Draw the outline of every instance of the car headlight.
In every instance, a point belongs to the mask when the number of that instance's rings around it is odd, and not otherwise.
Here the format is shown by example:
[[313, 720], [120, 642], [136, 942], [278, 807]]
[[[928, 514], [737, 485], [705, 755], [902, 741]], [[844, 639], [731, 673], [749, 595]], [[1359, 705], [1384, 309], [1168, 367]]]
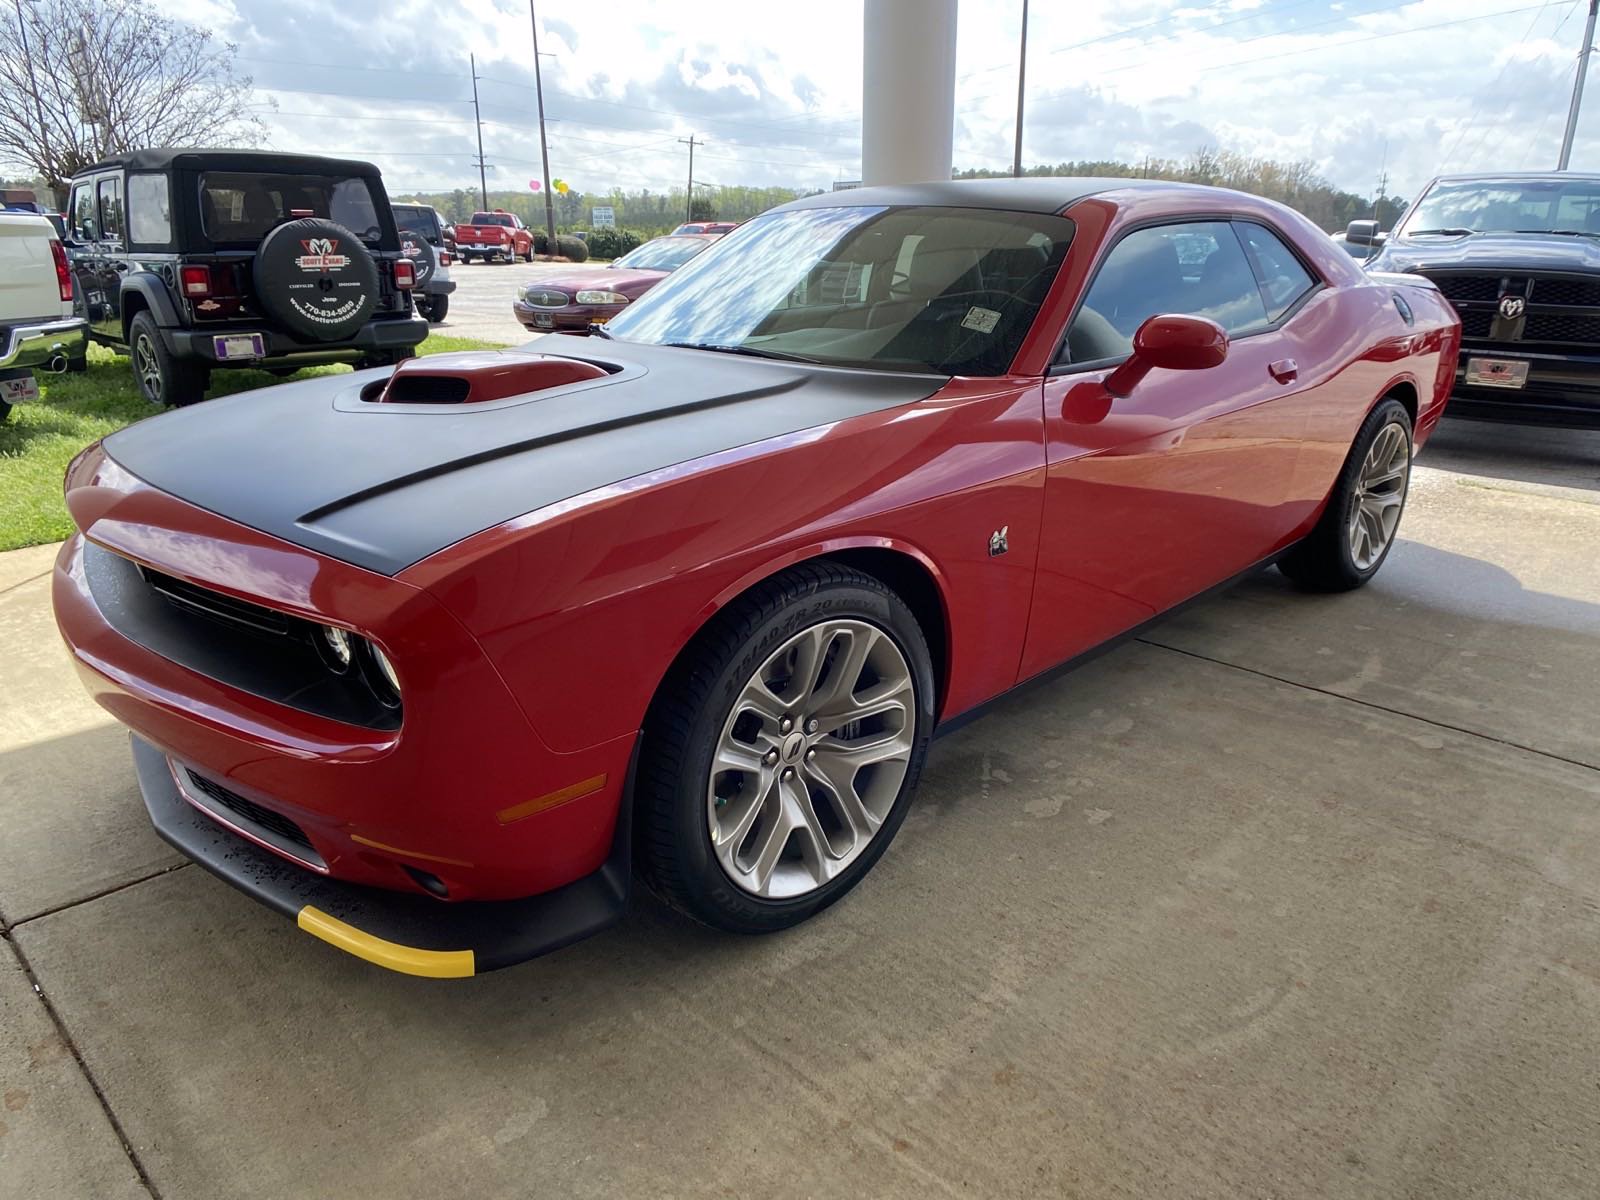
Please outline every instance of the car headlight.
[[371, 657], [371, 661], [391, 691], [393, 701], [398, 702], [400, 695], [400, 685], [397, 674], [393, 665], [386, 655], [375, 645], [368, 643], [368, 649]]
[[321, 633], [324, 649], [333, 666], [340, 671], [348, 669], [353, 659], [354, 647], [351, 635], [343, 629], [331, 626], [322, 626]]
[[577, 304], [601, 305], [625, 304], [629, 302], [628, 297], [616, 292], [608, 290], [579, 290], [576, 295]]

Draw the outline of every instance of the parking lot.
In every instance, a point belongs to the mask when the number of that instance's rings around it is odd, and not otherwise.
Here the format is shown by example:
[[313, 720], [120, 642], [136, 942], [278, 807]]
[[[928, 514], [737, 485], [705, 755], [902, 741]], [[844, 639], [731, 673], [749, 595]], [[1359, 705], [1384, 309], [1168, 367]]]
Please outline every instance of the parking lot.
[[[914, 811], [879, 869], [825, 917], [766, 940], [719, 937], [640, 897], [620, 928], [550, 957], [463, 983], [433, 983], [387, 973], [335, 951], [182, 860], [150, 832], [129, 769], [126, 737], [72, 679], [48, 609], [50, 546], [0, 556], [0, 905], [8, 959], [0, 984], [0, 1190], [17, 1197], [816, 1195], [1437, 1196], [1592, 1195], [1600, 1157], [1600, 757], [1593, 716], [1600, 645], [1600, 436], [1447, 423], [1420, 459], [1400, 544], [1371, 587], [1339, 597], [1304, 597], [1271, 572], [1169, 619], [1150, 633], [936, 743]], [[467, 267], [451, 332], [477, 336], [477, 288], [532, 269]]]
[[445, 321], [436, 327], [442, 333], [507, 344], [519, 344], [534, 336], [522, 327], [512, 316], [512, 301], [518, 287], [536, 279], [557, 274], [568, 276], [574, 273], [603, 272], [602, 265], [551, 263], [513, 264], [476, 262], [471, 264], [457, 264], [451, 268], [452, 279], [457, 283], [457, 289], [449, 298], [449, 311]]

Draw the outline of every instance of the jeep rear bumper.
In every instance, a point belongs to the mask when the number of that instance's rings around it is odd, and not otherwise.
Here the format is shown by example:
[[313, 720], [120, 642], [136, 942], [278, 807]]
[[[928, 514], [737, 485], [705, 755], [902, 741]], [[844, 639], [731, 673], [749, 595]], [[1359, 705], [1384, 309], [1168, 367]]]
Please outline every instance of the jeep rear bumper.
[[81, 358], [85, 352], [88, 338], [86, 322], [79, 317], [18, 324], [0, 333], [0, 370], [46, 367], [58, 356], [66, 359]]
[[[428, 336], [429, 326], [425, 319], [414, 314], [408, 318], [373, 320], [363, 326], [353, 337], [332, 342], [304, 341], [278, 330], [261, 326], [231, 325], [225, 328], [163, 329], [161, 334], [175, 357], [203, 360], [216, 367], [253, 367], [261, 365], [344, 361], [378, 351], [388, 351], [413, 348]], [[225, 335], [260, 334], [267, 350], [261, 359], [220, 360], [216, 354], [215, 339]]]

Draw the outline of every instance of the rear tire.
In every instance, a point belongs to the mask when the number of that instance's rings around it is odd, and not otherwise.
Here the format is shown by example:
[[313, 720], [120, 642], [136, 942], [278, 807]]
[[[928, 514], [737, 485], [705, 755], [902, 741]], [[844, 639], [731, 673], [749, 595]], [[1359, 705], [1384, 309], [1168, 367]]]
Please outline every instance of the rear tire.
[[8, 420], [14, 407], [8, 402], [0, 401], [0, 424], [5, 424]]
[[210, 369], [192, 360], [175, 358], [168, 350], [150, 313], [146, 311], [135, 315], [129, 327], [129, 347], [134, 377], [140, 393], [147, 402], [160, 406], [186, 406], [202, 400], [209, 382]]
[[1409, 413], [1400, 402], [1391, 397], [1381, 400], [1362, 424], [1329, 497], [1325, 511], [1313, 531], [1279, 560], [1279, 570], [1306, 591], [1339, 592], [1362, 586], [1379, 570], [1394, 544], [1408, 491], [1412, 453], [1412, 428]]
[[933, 723], [934, 680], [925, 635], [900, 597], [876, 579], [825, 560], [792, 568], [758, 586], [712, 619], [664, 680], [646, 719], [637, 774], [635, 848], [639, 873], [663, 900], [704, 924], [734, 932], [761, 933], [790, 927], [832, 904], [858, 883], [882, 855], [905, 817], [925, 757]]
[[430, 297], [426, 302], [427, 308], [424, 314], [427, 320], [433, 324], [441, 323], [447, 315], [449, 304], [448, 295], [440, 294]]

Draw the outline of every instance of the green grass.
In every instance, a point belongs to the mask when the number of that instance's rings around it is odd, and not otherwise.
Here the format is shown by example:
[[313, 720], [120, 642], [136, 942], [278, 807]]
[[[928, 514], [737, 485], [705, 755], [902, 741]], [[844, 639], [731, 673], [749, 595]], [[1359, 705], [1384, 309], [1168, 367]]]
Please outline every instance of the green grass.
[[[87, 373], [60, 375], [37, 374], [41, 393], [39, 401], [15, 406], [8, 421], [0, 424], [0, 551], [60, 540], [73, 531], [62, 499], [62, 479], [70, 459], [86, 445], [121, 428], [159, 413], [138, 396], [128, 359], [97, 346], [89, 348]], [[220, 370], [212, 374], [211, 398], [283, 382], [261, 370]], [[432, 335], [419, 346], [419, 353], [503, 348], [468, 339]], [[349, 371], [348, 366], [338, 365], [303, 369], [293, 379]]]

